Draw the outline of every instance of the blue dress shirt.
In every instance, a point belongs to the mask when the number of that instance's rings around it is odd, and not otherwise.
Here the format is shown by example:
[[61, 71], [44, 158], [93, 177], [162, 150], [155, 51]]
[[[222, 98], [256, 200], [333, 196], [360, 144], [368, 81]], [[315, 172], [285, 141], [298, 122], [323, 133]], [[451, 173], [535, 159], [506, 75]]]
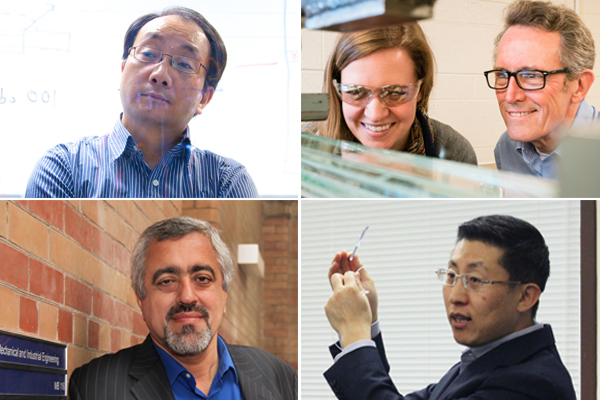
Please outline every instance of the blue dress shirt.
[[142, 152], [119, 118], [111, 134], [99, 137], [87, 137], [73, 143], [61, 144], [49, 150], [40, 160], [35, 167], [28, 183], [25, 196], [29, 198], [48, 197], [100, 198], [242, 198], [258, 196], [254, 182], [243, 165], [236, 161], [192, 146], [189, 137], [189, 127], [185, 130], [182, 140], [152, 169], [144, 162]]
[[218, 369], [211, 386], [208, 396], [196, 388], [196, 381], [193, 375], [187, 371], [184, 367], [169, 354], [153, 342], [153, 344], [165, 368], [169, 382], [176, 400], [196, 400], [200, 399], [221, 400], [243, 400], [240, 389], [237, 373], [231, 357], [223, 340], [218, 335], [218, 348], [219, 364]]
[[[495, 161], [498, 170], [510, 171], [525, 174], [552, 179], [558, 179], [561, 161], [560, 152], [560, 146], [546, 158], [542, 160], [536, 150], [534, 145], [528, 142], [518, 142], [510, 139], [506, 130], [498, 141], [494, 150]], [[600, 113], [584, 99], [580, 104], [576, 115], [573, 122], [573, 126], [591, 121], [600, 117]]]

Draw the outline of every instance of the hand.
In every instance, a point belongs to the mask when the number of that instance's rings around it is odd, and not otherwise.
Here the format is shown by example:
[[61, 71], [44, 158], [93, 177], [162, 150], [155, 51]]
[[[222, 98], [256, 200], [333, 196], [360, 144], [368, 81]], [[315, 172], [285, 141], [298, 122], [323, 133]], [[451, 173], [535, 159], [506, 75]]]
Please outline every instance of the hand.
[[374, 323], [378, 318], [378, 300], [376, 288], [374, 282], [366, 270], [360, 262], [357, 255], [352, 261], [348, 260], [351, 254], [346, 254], [345, 250], [335, 255], [331, 266], [329, 270], [329, 276], [330, 284], [333, 274], [338, 273], [343, 275], [350, 270], [355, 272], [362, 268], [358, 274], [360, 275], [360, 282], [363, 288], [369, 292], [366, 295], [368, 299], [372, 314], [371, 323]]
[[333, 289], [333, 293], [325, 307], [326, 314], [331, 325], [338, 333], [341, 337], [342, 346], [346, 347], [350, 344], [363, 339], [371, 339], [371, 311], [368, 300], [365, 294], [359, 278], [354, 271], [347, 271], [345, 274], [335, 273], [331, 276], [330, 282]]

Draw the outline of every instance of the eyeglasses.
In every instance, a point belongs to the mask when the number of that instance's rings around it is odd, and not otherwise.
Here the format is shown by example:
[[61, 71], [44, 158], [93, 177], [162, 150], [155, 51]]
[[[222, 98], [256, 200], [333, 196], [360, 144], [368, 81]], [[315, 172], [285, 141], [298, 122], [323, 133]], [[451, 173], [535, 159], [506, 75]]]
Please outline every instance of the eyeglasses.
[[478, 291], [482, 289], [485, 284], [504, 284], [515, 285], [523, 283], [519, 281], [488, 281], [484, 280], [478, 275], [469, 273], [461, 274], [460, 275], [451, 270], [443, 269], [439, 269], [435, 271], [438, 277], [439, 281], [443, 283], [444, 285], [454, 287], [459, 278], [462, 278], [462, 282], [465, 289], [473, 291]]
[[208, 72], [206, 67], [197, 59], [180, 55], [171, 55], [161, 52], [163, 51], [146, 46], [137, 46], [129, 48], [129, 51], [134, 50], [133, 55], [137, 60], [148, 63], [161, 63], [164, 59], [163, 55], [171, 57], [171, 65], [179, 71], [190, 74], [197, 73], [201, 66]]
[[333, 83], [340, 98], [345, 103], [355, 106], [364, 107], [372, 100], [373, 96], [377, 96], [382, 104], [388, 107], [393, 107], [410, 101], [418, 94], [422, 80], [417, 81], [416, 83], [392, 85], [388, 85], [377, 88], [371, 88], [364, 86], [353, 84], [338, 83], [335, 79]]
[[551, 71], [531, 70], [520, 70], [515, 72], [511, 72], [504, 70], [495, 70], [485, 71], [484, 74], [486, 77], [488, 85], [491, 89], [498, 90], [508, 89], [510, 77], [513, 76], [521, 89], [531, 91], [544, 89], [546, 82], [546, 77], [550, 75], [569, 72], [567, 68]]

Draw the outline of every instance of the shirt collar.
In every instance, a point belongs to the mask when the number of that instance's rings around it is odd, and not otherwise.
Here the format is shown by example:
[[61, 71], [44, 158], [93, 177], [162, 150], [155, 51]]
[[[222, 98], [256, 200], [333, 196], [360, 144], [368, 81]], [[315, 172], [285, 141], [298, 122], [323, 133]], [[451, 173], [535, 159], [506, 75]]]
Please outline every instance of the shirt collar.
[[[138, 150], [138, 146], [134, 139], [124, 126], [121, 119], [122, 117], [122, 113], [113, 128], [113, 131], [108, 135], [107, 140], [108, 151], [110, 152], [110, 160], [113, 162], [123, 155], [128, 154], [133, 154]], [[179, 148], [180, 146], [184, 146], [186, 150], [186, 156], [188, 156], [191, 148], [190, 132], [189, 125], [184, 131], [182, 140], [171, 150]]]
[[584, 98], [581, 102], [573, 122], [573, 126], [583, 123], [588, 122], [593, 119], [597, 118], [598, 114], [595, 108], [591, 105]]
[[502, 344], [528, 334], [539, 329], [541, 329], [545, 326], [542, 324], [536, 323], [532, 326], [510, 334], [504, 337], [484, 345], [465, 349], [464, 353], [470, 350], [474, 354], [476, 358], [478, 358]]
[[[183, 366], [168, 353], [159, 346], [152, 340], [152, 342], [165, 368], [170, 385], [172, 386], [180, 374], [189, 372]], [[230, 354], [225, 343], [221, 337], [217, 335], [217, 346], [219, 361], [218, 369], [216, 374], [215, 379], [221, 379], [230, 368], [234, 373], [236, 385], [239, 381], [236, 369]]]

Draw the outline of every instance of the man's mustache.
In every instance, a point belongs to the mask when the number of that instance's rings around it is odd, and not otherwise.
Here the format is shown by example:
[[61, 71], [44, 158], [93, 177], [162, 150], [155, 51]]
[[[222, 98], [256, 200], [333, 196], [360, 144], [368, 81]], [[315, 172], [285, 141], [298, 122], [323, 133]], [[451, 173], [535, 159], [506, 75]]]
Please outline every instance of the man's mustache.
[[208, 321], [209, 317], [208, 310], [203, 305], [195, 304], [178, 304], [170, 308], [166, 316], [166, 321], [168, 322], [172, 319], [174, 315], [184, 312], [196, 312], [200, 314], [204, 319]]

